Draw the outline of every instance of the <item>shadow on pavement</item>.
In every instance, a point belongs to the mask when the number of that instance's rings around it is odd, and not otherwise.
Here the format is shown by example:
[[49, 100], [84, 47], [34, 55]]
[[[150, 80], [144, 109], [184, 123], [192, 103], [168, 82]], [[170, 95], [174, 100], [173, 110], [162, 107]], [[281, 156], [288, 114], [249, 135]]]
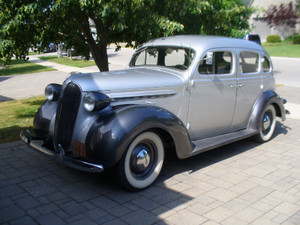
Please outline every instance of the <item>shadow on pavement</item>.
[[[11, 76], [1, 76], [1, 72], [0, 75], [0, 82], [7, 80], [11, 78]], [[1, 70], [0, 69], [0, 71], [1, 71]]]
[[0, 102], [4, 102], [14, 100], [14, 99], [0, 95]]
[[113, 57], [118, 56], [118, 53], [110, 53], [109, 55], [108, 53], [108, 58], [112, 58]]

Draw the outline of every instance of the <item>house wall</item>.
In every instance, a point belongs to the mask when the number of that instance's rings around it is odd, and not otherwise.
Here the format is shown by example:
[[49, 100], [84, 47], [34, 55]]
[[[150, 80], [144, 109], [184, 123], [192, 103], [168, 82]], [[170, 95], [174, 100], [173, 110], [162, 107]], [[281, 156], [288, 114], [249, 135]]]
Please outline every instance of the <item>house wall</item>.
[[264, 10], [268, 9], [271, 5], [275, 5], [279, 6], [282, 3], [287, 4], [292, 1], [294, 6], [298, 6], [299, 8], [299, 0], [253, 0], [249, 3], [249, 7], [254, 7], [257, 11], [251, 16], [249, 20], [249, 24], [252, 29], [251, 33], [255, 34], [259, 34], [262, 42], [265, 42], [268, 35], [273, 34], [279, 35], [281, 38], [283, 40], [289, 36], [295, 33], [300, 33], [300, 22], [299, 20], [295, 28], [288, 28], [283, 26], [279, 26], [270, 28], [267, 24], [268, 23], [263, 22], [261, 18], [262, 18], [264, 14]]

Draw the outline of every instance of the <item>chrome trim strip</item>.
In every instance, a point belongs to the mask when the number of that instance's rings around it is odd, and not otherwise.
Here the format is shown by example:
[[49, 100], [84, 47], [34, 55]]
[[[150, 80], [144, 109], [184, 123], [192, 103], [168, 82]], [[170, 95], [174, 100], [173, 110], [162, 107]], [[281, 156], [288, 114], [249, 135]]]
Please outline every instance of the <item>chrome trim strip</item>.
[[111, 102], [127, 101], [134, 100], [151, 99], [162, 98], [166, 98], [174, 95], [176, 94], [163, 94], [161, 95], [156, 95], [140, 96], [124, 97], [118, 97], [111, 99], [113, 101]]

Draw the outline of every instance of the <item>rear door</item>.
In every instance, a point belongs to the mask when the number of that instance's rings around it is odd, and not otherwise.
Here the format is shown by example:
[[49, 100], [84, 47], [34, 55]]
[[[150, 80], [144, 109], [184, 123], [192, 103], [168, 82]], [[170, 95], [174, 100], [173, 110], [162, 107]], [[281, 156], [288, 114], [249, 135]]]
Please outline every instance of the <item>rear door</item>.
[[237, 51], [239, 63], [239, 67], [237, 81], [238, 81], [237, 88], [237, 94], [236, 109], [235, 114], [232, 125], [233, 130], [237, 130], [241, 129], [246, 128], [249, 120], [253, 105], [258, 96], [262, 91], [264, 87], [263, 82], [263, 78], [261, 75], [261, 57], [259, 52], [249, 50], [245, 49], [239, 49]]

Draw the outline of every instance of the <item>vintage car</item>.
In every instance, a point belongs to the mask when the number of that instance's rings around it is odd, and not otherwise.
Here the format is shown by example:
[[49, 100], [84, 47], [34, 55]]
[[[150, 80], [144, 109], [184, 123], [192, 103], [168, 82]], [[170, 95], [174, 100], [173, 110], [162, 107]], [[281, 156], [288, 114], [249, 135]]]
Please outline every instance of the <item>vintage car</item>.
[[22, 139], [35, 149], [69, 166], [80, 170], [98, 173], [110, 167], [117, 179], [126, 188], [134, 191], [146, 188], [154, 182], [159, 175], [166, 155], [173, 150], [179, 158], [183, 159], [229, 143], [253, 136], [260, 142], [270, 141], [275, 128], [276, 117], [280, 117], [284, 122], [286, 114], [284, 107], [285, 100], [276, 94], [272, 63], [266, 51], [255, 43], [238, 39], [214, 36], [185, 35], [159, 38], [143, 44], [133, 55], [127, 69], [118, 71], [90, 73], [86, 74], [75, 74], [66, 79], [62, 85], [50, 83], [45, 90], [46, 100], [37, 113], [34, 120], [34, 135], [28, 131], [21, 133]]

